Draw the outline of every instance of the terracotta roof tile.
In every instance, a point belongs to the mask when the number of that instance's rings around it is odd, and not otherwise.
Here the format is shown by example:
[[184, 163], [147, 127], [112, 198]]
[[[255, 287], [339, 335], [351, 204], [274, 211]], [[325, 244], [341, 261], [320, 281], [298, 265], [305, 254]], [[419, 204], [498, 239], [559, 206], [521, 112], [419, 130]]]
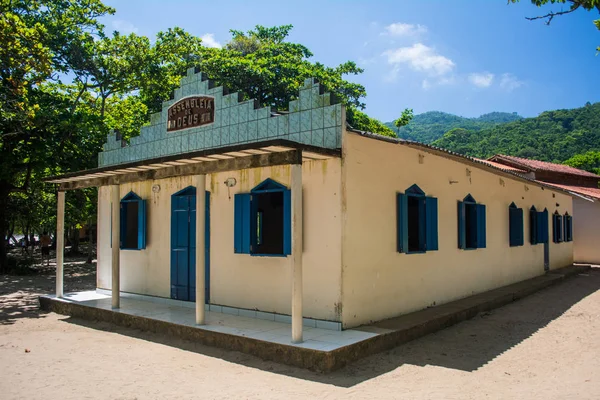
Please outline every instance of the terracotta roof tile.
[[590, 197], [600, 200], [600, 188], [583, 187], [577, 186], [573, 186], [561, 184], [550, 183], [544, 183], [547, 185], [554, 186], [566, 190]]
[[493, 161], [481, 159], [475, 159], [481, 162], [497, 168], [514, 172], [519, 173], [525, 174], [529, 172], [525, 170], [513, 167]]
[[538, 170], [562, 173], [581, 176], [600, 178], [600, 176], [593, 173], [565, 165], [535, 160], [528, 159], [512, 156], [498, 154], [490, 158], [488, 161], [499, 162], [503, 160], [522, 166], [527, 169]]

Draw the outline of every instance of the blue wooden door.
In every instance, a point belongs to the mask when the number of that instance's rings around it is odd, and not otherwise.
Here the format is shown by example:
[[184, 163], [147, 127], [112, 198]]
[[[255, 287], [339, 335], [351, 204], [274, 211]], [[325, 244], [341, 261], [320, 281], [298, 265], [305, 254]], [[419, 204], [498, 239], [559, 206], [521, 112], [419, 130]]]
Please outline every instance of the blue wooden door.
[[[188, 188], [172, 196], [171, 236], [171, 298], [186, 301], [195, 301], [195, 285], [196, 269], [195, 265], [196, 249], [196, 193], [195, 188]], [[205, 277], [206, 297], [206, 302], [209, 303], [210, 285], [210, 230], [209, 226], [210, 216], [210, 193], [206, 191], [206, 227], [205, 231], [206, 271]]]

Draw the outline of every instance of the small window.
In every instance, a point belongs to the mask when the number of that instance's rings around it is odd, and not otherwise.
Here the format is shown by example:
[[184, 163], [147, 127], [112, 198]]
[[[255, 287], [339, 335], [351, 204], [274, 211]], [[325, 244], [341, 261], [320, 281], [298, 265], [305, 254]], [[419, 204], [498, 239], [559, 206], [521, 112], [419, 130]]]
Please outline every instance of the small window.
[[437, 198], [429, 197], [425, 196], [425, 194], [417, 185], [413, 185], [404, 192], [397, 194], [397, 251], [403, 253], [419, 253], [430, 251], [438, 250], [438, 221]]
[[553, 241], [554, 243], [558, 243], [563, 242], [563, 236], [564, 232], [563, 223], [563, 216], [558, 213], [558, 211], [556, 211], [553, 216]]
[[127, 250], [138, 250], [145, 249], [146, 245], [146, 201], [142, 199], [133, 192], [129, 192], [120, 202], [120, 249]]
[[524, 245], [523, 224], [523, 209], [517, 207], [513, 201], [509, 207], [509, 244], [511, 247], [520, 246]]
[[549, 239], [549, 234], [548, 213], [547, 209], [539, 213], [533, 205], [530, 210], [530, 240], [531, 244], [535, 245], [536, 244], [547, 243]]
[[469, 193], [462, 202], [458, 202], [458, 247], [461, 249], [474, 249], [486, 247], [486, 206], [482, 204], [477, 204], [474, 198]]
[[533, 246], [534, 245], [538, 244], [538, 240], [537, 227], [538, 226], [537, 221], [538, 213], [535, 207], [536, 206], [532, 206], [530, 210], [530, 242]]
[[573, 240], [572, 237], [572, 218], [567, 212], [564, 216], [564, 241], [566, 242], [570, 242]]
[[291, 203], [290, 190], [269, 178], [256, 187], [249, 193], [235, 194], [234, 247], [234, 253], [258, 255], [291, 255]]

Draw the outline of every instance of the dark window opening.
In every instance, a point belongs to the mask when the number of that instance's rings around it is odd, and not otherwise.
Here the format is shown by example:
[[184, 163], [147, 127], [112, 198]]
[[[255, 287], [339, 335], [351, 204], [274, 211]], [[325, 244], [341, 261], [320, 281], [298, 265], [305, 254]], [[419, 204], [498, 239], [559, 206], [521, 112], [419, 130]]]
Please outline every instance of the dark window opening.
[[284, 251], [284, 240], [283, 236], [284, 228], [284, 200], [283, 192], [269, 192], [267, 193], [253, 194], [253, 203], [256, 204], [256, 216], [255, 221], [256, 225], [256, 229], [255, 233], [256, 237], [255, 243], [257, 249], [252, 249], [252, 253], [259, 254], [276, 254], [281, 255]]
[[466, 249], [474, 249], [478, 247], [477, 242], [477, 213], [476, 204], [469, 203], [465, 203], [465, 229]]
[[425, 218], [424, 214], [425, 210], [425, 197], [417, 196], [408, 196], [407, 200], [408, 214], [408, 251], [411, 252], [425, 251], [424, 229], [425, 227], [423, 222]]
[[123, 244], [123, 248], [135, 249], [138, 248], [138, 212], [139, 206], [138, 202], [124, 202], [122, 207], [124, 207], [125, 219], [125, 237], [121, 238]]

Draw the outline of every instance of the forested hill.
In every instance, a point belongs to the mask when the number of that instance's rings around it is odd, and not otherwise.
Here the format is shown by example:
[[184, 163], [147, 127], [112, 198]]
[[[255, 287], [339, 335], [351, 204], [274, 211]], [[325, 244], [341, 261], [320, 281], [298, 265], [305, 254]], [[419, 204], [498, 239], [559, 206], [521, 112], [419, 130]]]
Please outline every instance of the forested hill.
[[[455, 128], [461, 128], [475, 131], [492, 127], [498, 124], [509, 122], [521, 119], [522, 117], [515, 113], [494, 112], [483, 115], [477, 118], [467, 118], [447, 113], [436, 111], [432, 111], [414, 116], [410, 123], [399, 130], [399, 137], [405, 139], [413, 140], [424, 143], [430, 143], [440, 138], [448, 131]], [[395, 132], [398, 132], [392, 121], [384, 124], [389, 127]]]
[[591, 151], [600, 151], [600, 103], [591, 104], [587, 103], [585, 107], [544, 112], [537, 117], [521, 119], [503, 124], [496, 125], [485, 129], [459, 128], [452, 129], [431, 144], [463, 154], [483, 158], [499, 153], [528, 158], [561, 163], [578, 154], [582, 154]]

